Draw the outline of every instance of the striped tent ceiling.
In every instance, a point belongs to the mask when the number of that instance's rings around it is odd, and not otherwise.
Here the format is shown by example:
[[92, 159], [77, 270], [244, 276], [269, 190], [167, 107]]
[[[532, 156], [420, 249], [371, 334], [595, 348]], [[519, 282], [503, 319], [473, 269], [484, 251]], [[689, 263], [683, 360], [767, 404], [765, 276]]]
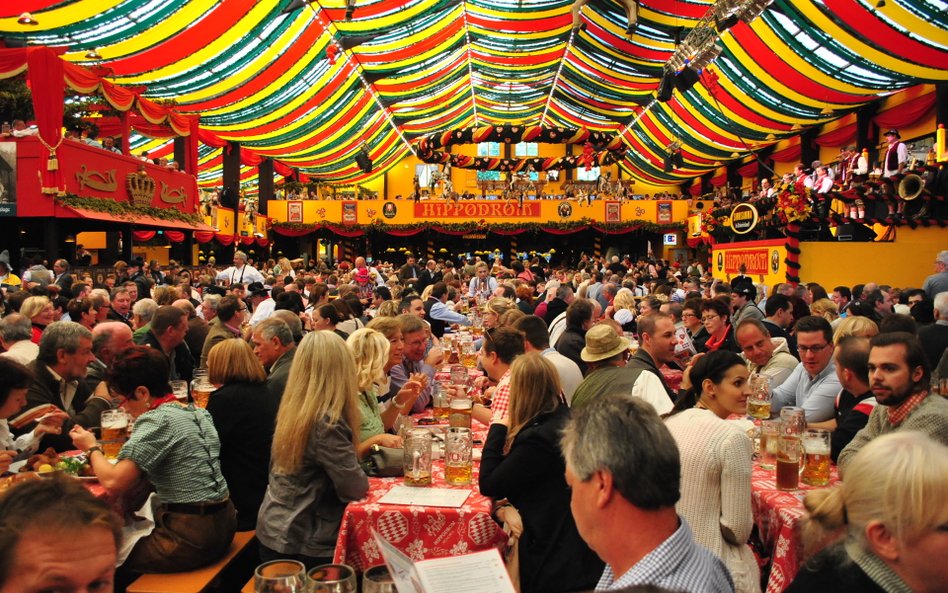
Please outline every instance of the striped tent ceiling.
[[[0, 37], [64, 48], [67, 61], [110, 68], [114, 83], [146, 86], [148, 98], [174, 100], [183, 112], [201, 114], [201, 127], [263, 155], [275, 157], [318, 179], [351, 183], [366, 180], [352, 158], [363, 145], [369, 149], [376, 176], [410, 153], [414, 137], [448, 129], [506, 123], [589, 128], [621, 134], [630, 150], [621, 165], [628, 175], [649, 183], [669, 184], [703, 173], [738, 155], [796, 134], [804, 127], [831, 121], [876, 98], [919, 83], [948, 80], [948, 3], [940, 0], [758, 0], [762, 15], [724, 30], [717, 41], [720, 53], [694, 86], [664, 102], [654, 101], [664, 67], [694, 27], [716, 31], [704, 18], [715, 3], [706, 1], [641, 0], [634, 32], [628, 34], [627, 0], [270, 0], [19, 0], [0, 4]], [[221, 151], [202, 150], [202, 182], [213, 183], [220, 173]], [[662, 172], [667, 147], [676, 140], [681, 142], [685, 165], [671, 173]], [[27, 27], [16, 22], [22, 11], [29, 11], [39, 24]], [[720, 0], [718, 9], [745, 5], [755, 0]], [[162, 142], [140, 140], [137, 147], [160, 148]], [[94, 49], [102, 58], [85, 57]]]

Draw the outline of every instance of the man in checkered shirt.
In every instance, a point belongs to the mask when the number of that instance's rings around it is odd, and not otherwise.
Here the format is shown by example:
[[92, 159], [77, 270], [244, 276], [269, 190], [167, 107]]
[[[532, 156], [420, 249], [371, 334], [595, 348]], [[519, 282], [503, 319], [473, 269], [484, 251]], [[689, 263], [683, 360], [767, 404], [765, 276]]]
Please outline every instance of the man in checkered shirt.
[[694, 541], [688, 524], [677, 514], [674, 506], [680, 495], [680, 459], [675, 441], [651, 405], [638, 399], [619, 394], [607, 394], [592, 401], [576, 413], [564, 431], [562, 446], [566, 464], [566, 479], [571, 488], [571, 509], [580, 535], [607, 565], [595, 591], [611, 591], [639, 585], [652, 585], [686, 593], [734, 593], [732, 578], [722, 561]]

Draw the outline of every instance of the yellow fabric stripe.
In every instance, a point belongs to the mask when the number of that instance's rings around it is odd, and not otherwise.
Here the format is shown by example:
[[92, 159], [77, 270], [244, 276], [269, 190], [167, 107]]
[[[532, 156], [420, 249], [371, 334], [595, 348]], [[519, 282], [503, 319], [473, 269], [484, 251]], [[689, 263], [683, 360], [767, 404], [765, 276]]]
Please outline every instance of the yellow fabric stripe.
[[178, 76], [184, 71], [195, 69], [224, 55], [228, 55], [248, 31], [255, 29], [259, 24], [269, 18], [272, 7], [269, 2], [261, 2], [256, 5], [232, 26], [224, 35], [211, 41], [184, 60], [135, 76], [117, 78], [122, 84], [147, 83], [157, 80]]
[[927, 41], [926, 45], [933, 45], [948, 50], [948, 35], [945, 30], [933, 25], [930, 21], [924, 20], [901, 6], [898, 2], [892, 2], [880, 8], [875, 8], [876, 11], [883, 14], [917, 36]]
[[865, 62], [875, 64], [896, 73], [909, 77], [931, 80], [945, 80], [948, 76], [948, 69], [933, 69], [896, 58], [875, 48], [871, 45], [863, 42], [838, 25], [831, 19], [825, 15], [822, 9], [814, 4], [811, 0], [799, 0], [794, 3], [794, 8], [798, 10], [808, 18], [814, 26], [822, 30], [828, 35], [849, 48], [854, 54], [862, 57]]
[[[96, 16], [126, 2], [126, 0], [97, 0], [93, 2], [81, 2], [71, 3], [63, 7], [36, 13], [32, 16], [39, 24], [27, 27], [18, 23], [19, 16], [0, 19], [0, 31], [32, 32], [47, 31], [76, 24]], [[7, 0], [13, 2], [16, 0]]]
[[[112, 60], [139, 53], [161, 43], [184, 30], [203, 17], [218, 4], [220, 0], [192, 0], [174, 12], [172, 17], [158, 23], [149, 29], [137, 30], [133, 36], [111, 45], [96, 48], [98, 52], [105, 60]], [[85, 51], [67, 52], [63, 57], [71, 62], [82, 63], [86, 61]]]
[[[837, 91], [858, 95], [873, 96], [877, 95], [877, 90], [851, 85], [823, 72], [794, 51], [788, 51], [785, 53], [781, 51], [780, 56], [793, 68], [818, 84]], [[758, 19], [750, 26], [754, 31], [768, 47], [780, 47], [783, 43], [772, 29], [767, 26], [762, 19]]]

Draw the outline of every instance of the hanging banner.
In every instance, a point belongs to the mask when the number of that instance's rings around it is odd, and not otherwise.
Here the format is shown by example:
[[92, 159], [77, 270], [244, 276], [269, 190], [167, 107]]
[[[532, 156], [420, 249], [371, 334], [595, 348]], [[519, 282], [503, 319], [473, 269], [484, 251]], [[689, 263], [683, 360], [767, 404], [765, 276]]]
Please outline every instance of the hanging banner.
[[726, 281], [739, 274], [741, 265], [745, 265], [747, 275], [757, 277], [759, 281], [769, 286], [786, 281], [784, 260], [787, 256], [784, 239], [773, 240], [715, 244], [712, 250], [712, 273], [714, 277]]
[[471, 201], [467, 202], [414, 202], [414, 214], [416, 218], [425, 219], [464, 218], [472, 219], [485, 218], [540, 218], [541, 209], [539, 202], [526, 202], [521, 205], [515, 202], [480, 202]]

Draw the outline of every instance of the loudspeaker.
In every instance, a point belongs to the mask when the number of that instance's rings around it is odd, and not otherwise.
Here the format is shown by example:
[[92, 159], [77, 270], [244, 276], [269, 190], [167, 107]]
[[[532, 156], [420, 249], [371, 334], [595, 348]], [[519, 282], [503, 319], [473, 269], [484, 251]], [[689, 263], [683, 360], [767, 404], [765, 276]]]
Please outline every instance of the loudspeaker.
[[362, 171], [367, 174], [371, 172], [373, 168], [373, 164], [371, 159], [366, 150], [361, 150], [356, 153], [355, 160], [357, 164]]
[[663, 75], [660, 83], [656, 92], [656, 99], [661, 102], [666, 102], [671, 99], [675, 84], [675, 77], [674, 72], [666, 71]]
[[685, 92], [695, 85], [700, 79], [699, 74], [694, 70], [686, 66], [675, 78], [675, 88], [680, 92]]

